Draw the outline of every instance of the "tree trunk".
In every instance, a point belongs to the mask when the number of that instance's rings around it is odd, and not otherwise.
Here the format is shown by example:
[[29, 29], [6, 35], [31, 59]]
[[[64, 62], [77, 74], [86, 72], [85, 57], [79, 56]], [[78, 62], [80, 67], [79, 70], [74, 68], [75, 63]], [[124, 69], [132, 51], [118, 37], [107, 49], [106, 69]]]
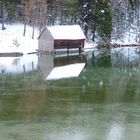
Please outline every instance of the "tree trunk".
[[5, 6], [4, 2], [6, 1], [2, 0], [2, 7], [1, 5], [2, 9], [2, 12], [1, 10], [2, 16], [2, 30], [6, 29], [5, 28], [4, 25], [5, 21], [4, 10], [5, 10]]
[[26, 22], [24, 25], [24, 29], [23, 36], [25, 36], [26, 32]]
[[88, 34], [88, 26], [89, 25], [85, 24], [85, 29], [84, 27], [85, 34], [86, 38]]
[[92, 33], [92, 41], [95, 41], [95, 34], [96, 28], [96, 24], [94, 22]]
[[33, 25], [32, 37], [33, 40], [34, 38], [34, 29], [35, 27]]

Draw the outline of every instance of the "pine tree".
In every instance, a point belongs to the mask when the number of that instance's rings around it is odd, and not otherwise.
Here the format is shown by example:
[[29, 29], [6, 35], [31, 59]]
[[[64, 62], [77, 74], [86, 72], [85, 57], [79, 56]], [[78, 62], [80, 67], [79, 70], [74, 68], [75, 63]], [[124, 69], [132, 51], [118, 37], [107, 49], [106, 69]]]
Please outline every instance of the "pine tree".
[[111, 38], [112, 26], [112, 15], [110, 5], [109, 0], [98, 0], [97, 5], [96, 3], [96, 8], [95, 12], [97, 17], [98, 15], [98, 18], [96, 18], [98, 26], [97, 27], [97, 31], [103, 42], [109, 42]]
[[15, 6], [16, 6], [14, 2], [14, 0], [7, 0], [6, 3], [6, 11], [8, 15], [7, 16], [9, 21], [11, 22], [15, 20]]
[[79, 15], [80, 9], [79, 4], [79, 0], [49, 0], [48, 3], [48, 22], [49, 26], [51, 23], [52, 25], [57, 24], [62, 24], [60, 25], [69, 24], [75, 24], [79, 22]]
[[92, 39], [94, 42], [95, 36], [95, 32], [97, 32], [99, 36], [102, 40], [104, 42], [109, 41], [111, 37], [112, 25], [112, 15], [111, 11], [110, 4], [109, 0], [80, 0], [81, 6], [81, 19], [83, 23], [86, 37], [89, 29], [91, 31], [93, 35]]

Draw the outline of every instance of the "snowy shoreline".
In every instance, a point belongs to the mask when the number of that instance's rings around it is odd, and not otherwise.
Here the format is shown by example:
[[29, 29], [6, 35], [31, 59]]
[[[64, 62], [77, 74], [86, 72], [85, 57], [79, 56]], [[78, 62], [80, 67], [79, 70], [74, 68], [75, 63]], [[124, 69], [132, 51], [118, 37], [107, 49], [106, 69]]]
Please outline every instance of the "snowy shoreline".
[[[5, 24], [6, 29], [2, 31], [0, 27], [0, 56], [5, 56], [9, 55], [14, 56], [18, 56], [22, 55], [27, 54], [37, 53], [38, 47], [38, 39], [37, 39], [39, 35], [39, 30], [37, 29], [35, 29], [35, 32], [34, 39], [32, 39], [32, 30], [33, 30], [31, 26], [27, 26], [26, 29], [26, 33], [24, 37], [23, 34], [24, 25], [20, 23], [12, 24]], [[90, 51], [94, 49], [98, 45], [92, 42], [85, 42], [85, 46], [83, 50], [84, 51]], [[1, 28], [1, 23], [0, 26]]]
[[[26, 29], [26, 33], [24, 37], [23, 35], [24, 25], [21, 23], [15, 23], [11, 24], [5, 24], [6, 29], [2, 31], [0, 27], [0, 56], [7, 56], [9, 55], [14, 56], [18, 56], [28, 54], [37, 53], [38, 47], [38, 42], [39, 30], [37, 29], [35, 29], [34, 34], [34, 39], [32, 39], [32, 35], [33, 29], [31, 26], [27, 26]], [[97, 45], [96, 43], [91, 41], [89, 42], [86, 41], [85, 44], [85, 48], [84, 46], [83, 51], [87, 53], [88, 52], [96, 49]], [[116, 45], [118, 47], [126, 46], [127, 47], [134, 45], [136, 43], [129, 43], [129, 45], [126, 37], [124, 40], [124, 43], [120, 42], [112, 42], [112, 44]], [[137, 46], [140, 46], [140, 44], [137, 44]], [[1, 23], [0, 26], [1, 28]], [[114, 46], [113, 48], [115, 48]]]

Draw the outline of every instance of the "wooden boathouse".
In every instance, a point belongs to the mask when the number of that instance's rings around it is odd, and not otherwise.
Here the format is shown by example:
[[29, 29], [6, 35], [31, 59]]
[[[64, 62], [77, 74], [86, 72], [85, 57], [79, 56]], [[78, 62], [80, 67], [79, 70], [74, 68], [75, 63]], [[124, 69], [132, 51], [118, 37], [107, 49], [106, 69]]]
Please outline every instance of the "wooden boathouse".
[[84, 46], [85, 40], [86, 38], [82, 30], [79, 25], [57, 25], [59, 26], [55, 26], [45, 27], [38, 38], [38, 51], [41, 52], [53, 52], [57, 49], [67, 49], [68, 53], [70, 48], [79, 48], [80, 51]]

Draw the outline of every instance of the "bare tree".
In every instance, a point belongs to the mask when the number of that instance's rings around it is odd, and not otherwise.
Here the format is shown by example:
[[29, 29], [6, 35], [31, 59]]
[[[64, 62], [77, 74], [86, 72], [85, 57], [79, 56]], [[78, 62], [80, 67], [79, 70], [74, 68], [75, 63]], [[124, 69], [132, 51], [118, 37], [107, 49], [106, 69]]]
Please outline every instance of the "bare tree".
[[1, 6], [1, 14], [2, 26], [2, 30], [6, 29], [5, 28], [4, 24], [5, 22], [5, 0], [1, 0], [0, 2]]
[[21, 4], [22, 4], [22, 20], [24, 24], [24, 28], [23, 35], [24, 37], [26, 33], [26, 25], [29, 24], [29, 1], [27, 0], [23, 0]]
[[26, 32], [26, 26], [27, 24], [32, 26], [33, 27], [32, 38], [34, 38], [34, 28], [35, 26], [39, 28], [41, 30], [42, 27], [45, 26], [47, 18], [47, 1], [45, 0], [22, 0], [22, 8], [23, 10], [22, 15], [23, 19], [22, 17], [24, 24], [24, 31], [23, 35], [25, 36]]
[[129, 33], [129, 40], [131, 43], [131, 35], [132, 33], [135, 34], [136, 38], [136, 42], [139, 42], [140, 30], [139, 25], [140, 27], [140, 1], [138, 0], [110, 0], [112, 9], [113, 19], [113, 31], [112, 35], [114, 36], [114, 39], [123, 39], [123, 36], [127, 33], [125, 32]]

